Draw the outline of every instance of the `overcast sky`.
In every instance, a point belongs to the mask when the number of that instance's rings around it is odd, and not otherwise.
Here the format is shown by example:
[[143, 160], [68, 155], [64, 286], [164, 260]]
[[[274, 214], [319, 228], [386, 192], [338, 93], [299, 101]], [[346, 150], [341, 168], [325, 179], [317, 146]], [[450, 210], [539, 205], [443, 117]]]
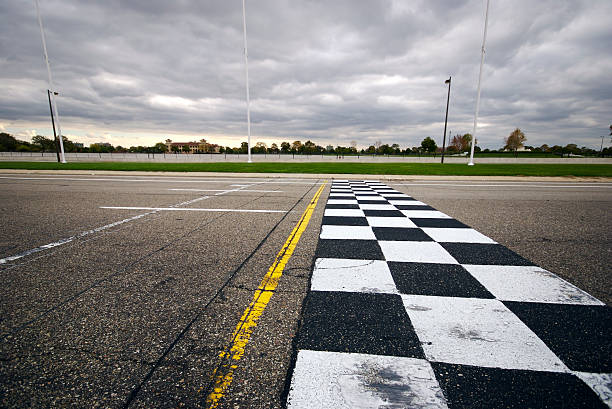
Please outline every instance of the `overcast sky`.
[[[452, 74], [449, 128], [454, 134], [472, 131], [484, 23], [485, 0], [333, 0], [246, 0], [253, 144], [310, 139], [320, 144], [347, 145], [354, 139], [361, 148], [378, 140], [403, 147], [419, 145], [423, 138], [431, 135], [441, 146], [447, 87], [443, 82]], [[168, 137], [176, 141], [207, 139], [214, 143], [236, 146], [246, 138], [246, 113], [241, 0], [108, 0], [102, 1], [40, 0], [53, 76], [59, 93], [58, 105], [63, 133], [81, 143], [104, 142], [125, 146], [154, 144]], [[599, 149], [602, 134], [607, 136], [612, 119], [612, 0], [491, 0], [478, 136], [479, 146], [498, 149], [516, 126], [525, 131], [528, 145], [575, 143]], [[46, 98], [47, 80], [34, 1], [6, 0], [0, 1], [0, 130], [28, 139], [34, 134], [52, 135]]]

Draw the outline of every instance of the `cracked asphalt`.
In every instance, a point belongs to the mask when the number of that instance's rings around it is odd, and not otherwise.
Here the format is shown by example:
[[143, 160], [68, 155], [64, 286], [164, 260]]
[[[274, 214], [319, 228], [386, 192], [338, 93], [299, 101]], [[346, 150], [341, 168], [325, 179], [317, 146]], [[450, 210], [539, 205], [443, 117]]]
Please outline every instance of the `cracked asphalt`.
[[[0, 265], [3, 288], [0, 298], [0, 407], [203, 407], [210, 385], [210, 378], [246, 306], [323, 179], [174, 176], [12, 175], [0, 180], [0, 258], [9, 260]], [[468, 186], [467, 182], [455, 182], [450, 186], [406, 180], [385, 182], [465, 223], [610, 304], [612, 300], [610, 270], [612, 259], [610, 206], [612, 190], [608, 188], [572, 188], [550, 187], [526, 182], [524, 186]], [[329, 188], [325, 190], [273, 296], [257, 326], [220, 407], [282, 408], [287, 372], [291, 363], [292, 343], [309, 283], [313, 258]], [[101, 209], [107, 207], [171, 208], [190, 208], [284, 211], [280, 213], [252, 213], [232, 211], [179, 211], [131, 209]], [[69, 237], [73, 240], [13, 260], [7, 258]], [[84, 232], [125, 220], [129, 221], [80, 236]]]

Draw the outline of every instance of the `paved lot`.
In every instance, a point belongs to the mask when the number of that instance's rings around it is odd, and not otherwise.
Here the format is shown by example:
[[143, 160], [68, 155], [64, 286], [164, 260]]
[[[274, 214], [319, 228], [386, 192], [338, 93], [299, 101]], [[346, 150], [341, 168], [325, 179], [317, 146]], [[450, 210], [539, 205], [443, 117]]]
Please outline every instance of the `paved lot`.
[[[42, 406], [174, 407], [203, 405], [212, 387], [211, 375], [222, 362], [219, 353], [231, 347], [232, 334], [259, 285], [319, 187], [322, 180], [178, 177], [0, 175], [0, 227], [0, 272], [5, 288], [0, 299], [0, 405], [9, 407]], [[610, 293], [610, 222], [611, 185], [579, 186], [560, 182], [553, 187], [515, 186], [417, 185], [411, 180], [409, 185], [388, 183], [471, 226], [545, 268], [555, 272], [609, 304], [612, 300]], [[310, 274], [328, 192], [326, 188], [242, 357], [221, 402], [221, 407], [280, 407], [302, 303], [310, 285]]]

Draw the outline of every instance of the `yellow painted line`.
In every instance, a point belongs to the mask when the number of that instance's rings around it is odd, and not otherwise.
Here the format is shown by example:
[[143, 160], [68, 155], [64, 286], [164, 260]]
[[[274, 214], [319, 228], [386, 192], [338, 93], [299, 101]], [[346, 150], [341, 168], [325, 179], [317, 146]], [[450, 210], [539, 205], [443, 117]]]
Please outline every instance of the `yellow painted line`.
[[251, 302], [245, 310], [232, 335], [232, 344], [230, 349], [220, 353], [220, 358], [224, 361], [213, 371], [212, 378], [215, 384], [206, 399], [206, 408], [216, 408], [220, 402], [233, 380], [233, 376], [240, 360], [243, 356], [247, 345], [260, 317], [263, 313], [277, 286], [285, 268], [310, 220], [326, 183], [323, 183], [318, 190], [279, 252], [270, 268], [255, 292]]

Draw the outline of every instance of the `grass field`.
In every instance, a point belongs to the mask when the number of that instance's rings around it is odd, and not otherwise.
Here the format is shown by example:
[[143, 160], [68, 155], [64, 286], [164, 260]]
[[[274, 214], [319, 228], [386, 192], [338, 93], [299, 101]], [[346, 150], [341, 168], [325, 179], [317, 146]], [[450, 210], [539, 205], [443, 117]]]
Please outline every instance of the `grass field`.
[[471, 167], [464, 164], [377, 163], [326, 163], [322, 162], [302, 163], [268, 163], [264, 162], [252, 163], [158, 163], [130, 162], [80, 162], [61, 164], [54, 162], [0, 162], [0, 169], [59, 170], [98, 170], [121, 171], [200, 172], [274, 173], [359, 174], [386, 175], [455, 175], [478, 176], [577, 176], [612, 177], [612, 164], [477, 164]]

